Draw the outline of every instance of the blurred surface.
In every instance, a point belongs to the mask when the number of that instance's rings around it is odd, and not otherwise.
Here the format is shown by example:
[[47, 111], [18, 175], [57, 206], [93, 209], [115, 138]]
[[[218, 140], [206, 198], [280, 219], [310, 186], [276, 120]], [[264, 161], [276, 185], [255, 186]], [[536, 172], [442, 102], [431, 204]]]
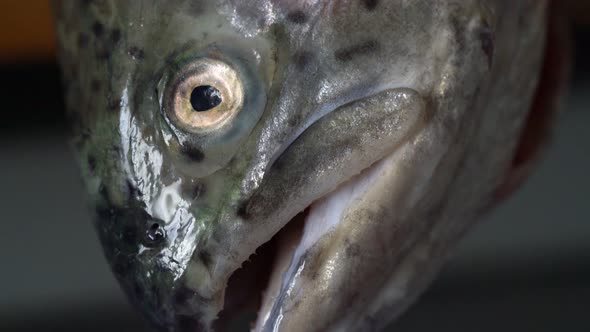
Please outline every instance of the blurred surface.
[[26, 1], [3, 1], [0, 5], [0, 61], [11, 61], [27, 59], [44, 58], [50, 58], [53, 56], [55, 47], [53, 28], [49, 2], [48, 0], [28, 0]]
[[[104, 260], [84, 205], [83, 194], [75, 163], [68, 150], [58, 68], [51, 60], [52, 49], [51, 32], [47, 30], [47, 2], [31, 1], [28, 6], [7, 2], [1, 6], [10, 13], [26, 13], [27, 20], [18, 15], [4, 21], [0, 39], [0, 73], [9, 84], [4, 89], [3, 119], [0, 123], [0, 207], [3, 212], [2, 225], [0, 292], [0, 331], [150, 331], [124, 299]], [[577, 64], [571, 98], [555, 133], [555, 139], [538, 171], [520, 192], [474, 229], [460, 245], [455, 257], [428, 293], [391, 329], [400, 332], [427, 331], [590, 331], [590, 175], [590, 72], [588, 68], [590, 33], [580, 28], [575, 38], [578, 46]], [[36, 89], [23, 89], [33, 82]], [[15, 62], [22, 56], [26, 61]], [[6, 42], [10, 37], [18, 41]]]
[[566, 10], [570, 13], [576, 23], [582, 25], [590, 25], [590, 2], [586, 0], [564, 0], [566, 1], [555, 0], [558, 1], [565, 6]]
[[[3, 1], [0, 5], [0, 61], [5, 61], [53, 57], [55, 49], [54, 32], [52, 28], [51, 8], [49, 0], [28, 0], [26, 1]], [[554, 0], [564, 7], [578, 25], [590, 25], [590, 2], [582, 0]]]

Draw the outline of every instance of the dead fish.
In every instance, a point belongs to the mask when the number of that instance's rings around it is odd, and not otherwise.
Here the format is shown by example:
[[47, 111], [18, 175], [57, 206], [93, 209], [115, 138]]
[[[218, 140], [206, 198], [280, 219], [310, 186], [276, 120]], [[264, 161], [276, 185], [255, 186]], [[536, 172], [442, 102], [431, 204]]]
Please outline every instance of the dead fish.
[[526, 175], [553, 120], [567, 66], [560, 52], [565, 47], [547, 1], [531, 0], [413, 0], [264, 0], [254, 1], [220, 0], [83, 1], [53, 0], [68, 108], [74, 124], [74, 144], [95, 216], [95, 226], [111, 268], [130, 299], [160, 331], [205, 331], [231, 329], [240, 313], [251, 308], [258, 314], [251, 327], [255, 331], [377, 331], [399, 316], [427, 287], [460, 237], [479, 216], [514, 189]]

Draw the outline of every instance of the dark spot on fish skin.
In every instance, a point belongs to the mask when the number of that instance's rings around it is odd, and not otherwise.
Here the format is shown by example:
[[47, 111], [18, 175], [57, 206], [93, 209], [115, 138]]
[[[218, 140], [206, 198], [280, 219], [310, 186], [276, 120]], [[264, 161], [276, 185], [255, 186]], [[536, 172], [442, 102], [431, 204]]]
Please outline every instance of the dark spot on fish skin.
[[[354, 310], [355, 307], [359, 302], [360, 295], [358, 291], [355, 291], [351, 289], [345, 285], [340, 285], [338, 291], [344, 294], [348, 293], [349, 294], [343, 302], [342, 304], [346, 309], [347, 310]], [[375, 331], [379, 329], [373, 329], [375, 330], [371, 330], [371, 331]]]
[[174, 331], [204, 331], [208, 330], [198, 319], [192, 316], [176, 315]]
[[112, 268], [115, 275], [127, 275], [131, 267], [131, 262], [127, 259], [117, 259], [112, 262]]
[[370, 40], [363, 43], [355, 45], [354, 46], [337, 50], [334, 54], [335, 58], [339, 61], [344, 62], [352, 61], [355, 57], [372, 53], [378, 50], [380, 45], [379, 45], [378, 41], [374, 40]]
[[138, 283], [134, 283], [133, 286], [133, 298], [139, 303], [141, 303], [145, 297], [143, 289], [140, 287]]
[[186, 287], [182, 287], [176, 291], [173, 297], [173, 299], [175, 306], [180, 306], [180, 307], [188, 305], [190, 301], [196, 294], [197, 293], [193, 291]]
[[107, 60], [111, 55], [109, 48], [103, 45], [98, 45], [96, 49], [96, 51], [95, 55], [98, 60]]
[[66, 119], [69, 125], [69, 126], [68, 130], [70, 134], [75, 134], [74, 128], [79, 128], [83, 125], [81, 117], [79, 113], [77, 112], [67, 112], [66, 115]]
[[121, 105], [121, 99], [119, 98], [115, 98], [117, 99], [110, 99], [107, 104], [107, 107], [109, 111], [114, 111], [120, 109]]
[[114, 44], [118, 43], [121, 39], [122, 33], [121, 35], [121, 30], [117, 29], [114, 29], [111, 33], [111, 40]]
[[78, 34], [77, 43], [79, 49], [84, 49], [88, 46], [89, 42], [89, 37], [86, 33], [82, 32]]
[[81, 153], [84, 149], [87, 144], [89, 139], [86, 139], [79, 130], [80, 127], [73, 126], [69, 126], [68, 130], [71, 137], [73, 137], [73, 146], [76, 151], [76, 152]]
[[92, 79], [90, 85], [91, 91], [95, 92], [99, 92], [101, 88], [101, 82], [97, 79]]
[[251, 218], [251, 214], [249, 210], [249, 202], [248, 200], [244, 200], [239, 204], [236, 212], [237, 216], [245, 220], [247, 220]]
[[[295, 127], [305, 121], [305, 120], [301, 114], [302, 113], [297, 113], [292, 115], [288, 118], [287, 123], [290, 127]], [[281, 159], [280, 157], [279, 159]]]
[[140, 61], [144, 59], [145, 55], [144, 51], [140, 48], [135, 46], [133, 46], [129, 48], [127, 54], [134, 60], [138, 60]]
[[361, 250], [359, 245], [355, 243], [349, 243], [345, 249], [345, 253], [349, 258], [358, 257], [360, 254]]
[[[150, 301], [150, 297], [143, 288], [142, 289], [138, 282], [132, 282], [133, 288], [130, 295], [131, 301], [137, 305], [143, 305], [146, 301]], [[130, 271], [126, 271], [125, 273], [120, 275], [124, 278], [128, 277], [130, 273]], [[131, 274], [132, 272], [133, 274], [133, 270], [131, 270]]]
[[303, 24], [307, 22], [308, 18], [306, 14], [302, 11], [301, 10], [298, 10], [288, 13], [287, 17], [288, 21], [289, 21], [296, 24]]
[[320, 256], [313, 257], [314, 253], [317, 254], [317, 248], [306, 252], [300, 257], [296, 265], [297, 266], [301, 266], [302, 262], [305, 262], [305, 269], [301, 272], [308, 278], [313, 281], [317, 280], [320, 276], [322, 260], [318, 258]]
[[317, 280], [319, 276], [319, 272], [316, 270], [311, 274], [310, 279], [313, 281]]
[[222, 234], [222, 232], [218, 230], [220, 229], [215, 229], [210, 235], [211, 240], [216, 243], [221, 243], [226, 240], [225, 239], [226, 234]]
[[87, 128], [83, 128], [80, 132], [80, 136], [81, 140], [86, 141], [88, 141], [90, 139], [92, 132]]
[[191, 196], [193, 200], [197, 199], [198, 198], [206, 192], [206, 186], [202, 183], [197, 183], [193, 188], [190, 196]]
[[491, 69], [491, 66], [492, 68], [495, 49], [495, 44], [494, 37], [493, 33], [489, 27], [485, 27], [479, 36], [481, 42], [481, 46], [488, 59], [488, 64]]
[[312, 59], [313, 56], [311, 52], [307, 51], [300, 51], [302, 52], [298, 52], [294, 55], [293, 60], [297, 69], [301, 71], [302, 71], [311, 63]]
[[464, 61], [463, 56], [465, 54], [466, 44], [465, 36], [466, 36], [465, 26], [461, 19], [456, 16], [452, 16], [451, 21], [451, 25], [453, 30], [453, 34], [455, 38], [455, 42], [457, 43], [457, 49], [458, 49], [457, 53], [458, 55], [455, 60], [457, 66], [461, 66]]
[[205, 267], [209, 269], [213, 261], [210, 253], [206, 251], [200, 251], [198, 255], [199, 258]]
[[96, 215], [98, 219], [99, 222], [105, 220], [110, 220], [114, 214], [114, 210], [108, 207], [100, 207], [96, 208]]
[[205, 9], [203, 3], [199, 1], [190, 1], [186, 10], [186, 13], [193, 17], [198, 17], [203, 15], [205, 11]]
[[165, 59], [165, 63], [170, 66], [175, 68], [178, 64], [178, 57], [187, 52], [191, 49], [192, 45], [192, 43], [186, 43], [167, 56]]
[[141, 191], [128, 179], [129, 180], [126, 180], [127, 189], [128, 199], [133, 199], [137, 197], [141, 197], [142, 195]]
[[302, 298], [297, 298], [293, 304], [292, 305], [293, 310], [292, 308], [291, 310], [297, 311], [297, 307], [298, 308], [301, 306], [302, 302]]
[[102, 37], [104, 34], [105, 30], [103, 24], [102, 25], [99, 21], [93, 23], [91, 29], [94, 35], [98, 38]]
[[117, 145], [113, 145], [112, 148], [113, 153], [118, 157], [122, 156], [122, 151], [121, 147]]
[[112, 205], [110, 201], [107, 201], [100, 204], [96, 209], [96, 216], [98, 217], [98, 221], [103, 223], [106, 222], [112, 223], [115, 222], [123, 216], [124, 216], [124, 210], [116, 207]]
[[111, 203], [110, 198], [108, 191], [104, 185], [105, 184], [100, 184], [98, 190], [99, 195], [103, 198], [103, 200], [109, 204]]
[[[283, 167], [285, 166], [282, 158], [278, 158], [272, 165], [271, 168], [276, 171], [279, 171], [285, 168]], [[293, 127], [292, 125], [291, 127]]]
[[[177, 289], [176, 289], [172, 298], [173, 306], [181, 311], [181, 310], [186, 309], [197, 307], [201, 307], [207, 304], [211, 300], [209, 300], [198, 294], [198, 293], [184, 285], [182, 285]], [[190, 331], [202, 331], [199, 329], [195, 330], [187, 330]]]
[[365, 7], [368, 11], [372, 11], [376, 9], [376, 8], [379, 4], [379, 0], [362, 0], [363, 3]]
[[88, 155], [87, 160], [87, 162], [90, 172], [94, 175], [96, 171], [97, 162], [95, 157], [92, 155]]
[[197, 162], [201, 162], [204, 160], [205, 156], [203, 152], [198, 148], [190, 145], [191, 144], [186, 144], [181, 147], [181, 148], [180, 152], [187, 157], [190, 161]]
[[148, 287], [150, 288], [150, 293], [152, 294], [156, 294], [157, 297], [159, 294], [159, 289], [158, 285], [154, 284], [152, 284]]
[[134, 227], [130, 226], [125, 226], [122, 231], [121, 234], [121, 240], [123, 243], [131, 245], [136, 244], [138, 239], [136, 230]]

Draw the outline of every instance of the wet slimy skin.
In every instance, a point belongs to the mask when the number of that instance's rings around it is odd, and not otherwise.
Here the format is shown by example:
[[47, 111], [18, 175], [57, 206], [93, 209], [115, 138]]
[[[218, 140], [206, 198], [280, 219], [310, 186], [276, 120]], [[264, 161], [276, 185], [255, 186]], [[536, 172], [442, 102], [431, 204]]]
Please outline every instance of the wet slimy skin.
[[[162, 331], [195, 331], [222, 330], [253, 301], [258, 315], [252, 327], [257, 331], [378, 330], [402, 312], [427, 286], [462, 233], [493, 201], [509, 174], [541, 76], [548, 24], [548, 1], [468, 0], [427, 1], [423, 0], [263, 0], [255, 1], [221, 0], [83, 1], [53, 0], [67, 100], [74, 125], [74, 143], [95, 215], [95, 226], [112, 269], [132, 302]], [[249, 281], [239, 282], [239, 268], [257, 259], [256, 251], [266, 258]], [[265, 242], [271, 255], [263, 254]]]

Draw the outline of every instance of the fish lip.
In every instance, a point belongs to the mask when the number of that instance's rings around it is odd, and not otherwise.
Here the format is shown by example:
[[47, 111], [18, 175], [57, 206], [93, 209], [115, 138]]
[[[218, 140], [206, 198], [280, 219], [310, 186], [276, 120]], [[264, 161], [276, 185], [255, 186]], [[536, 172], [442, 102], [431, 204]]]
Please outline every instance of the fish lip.
[[[365, 90], [357, 86], [352, 87], [349, 92], [342, 94], [348, 97], [338, 101], [326, 102], [324, 103], [328, 106], [319, 107], [317, 113], [314, 113], [320, 115], [314, 115], [311, 120], [306, 122], [303, 126], [300, 126], [294, 134], [288, 137], [284, 143], [280, 145], [268, 162], [266, 170], [268, 172], [277, 161], [289, 148], [292, 144], [305, 134], [305, 132], [318, 122], [329, 116], [335, 111], [359, 101], [367, 99], [385, 92], [404, 89], [410, 89], [411, 84], [397, 84], [395, 85], [374, 87], [368, 90]], [[355, 91], [364, 91], [363, 93], [353, 92]]]

